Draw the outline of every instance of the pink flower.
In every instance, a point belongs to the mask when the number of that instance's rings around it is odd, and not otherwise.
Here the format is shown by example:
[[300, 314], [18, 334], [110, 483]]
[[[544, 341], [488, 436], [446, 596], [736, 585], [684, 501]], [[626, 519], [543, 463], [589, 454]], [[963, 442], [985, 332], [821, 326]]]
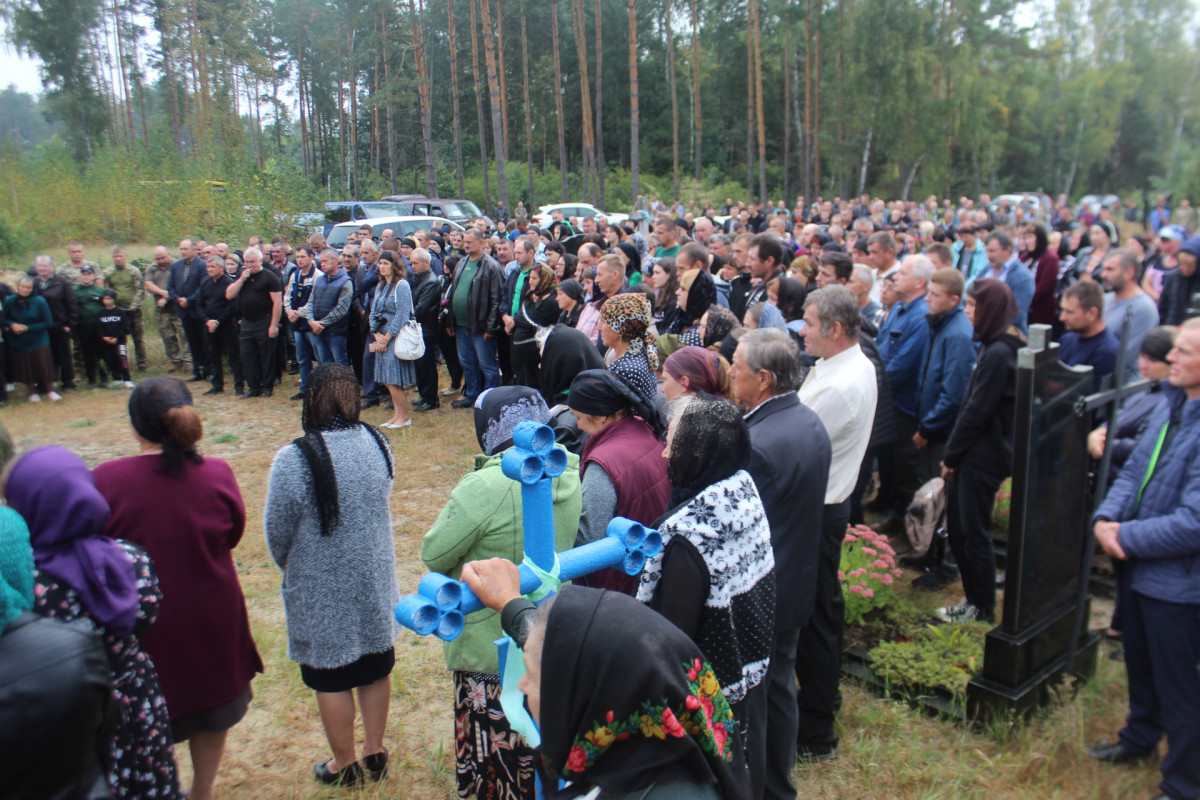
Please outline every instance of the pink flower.
[[879, 576], [879, 580], [885, 585], [890, 586], [893, 582], [893, 577], [889, 574], [884, 574]]
[[582, 772], [587, 766], [587, 754], [581, 746], [576, 745], [570, 750], [567, 761], [567, 769], [571, 772]]
[[846, 576], [845, 572], [839, 569], [838, 574], [838, 579], [841, 580], [845, 580]]
[[872, 562], [870, 566], [877, 569], [888, 569], [892, 566], [880, 558], [876, 560], [877, 561]]
[[892, 571], [893, 576], [897, 577], [901, 577], [903, 574], [903, 570], [899, 568], [897, 568]]
[[665, 732], [675, 738], [681, 738], [686, 735], [685, 731], [676, 718], [670, 708], [664, 708], [661, 716], [662, 720], [662, 726]]
[[849, 577], [854, 578], [867, 574], [867, 570], [861, 568], [853, 570], [849, 573]]
[[869, 556], [873, 556], [877, 555], [877, 551], [872, 548], [863, 546], [860, 551], [865, 555]]
[[859, 594], [863, 594], [863, 590], [861, 586], [856, 584], [850, 586], [849, 589], [852, 593]]
[[873, 589], [869, 588], [865, 588], [862, 593], [865, 597], [870, 598], [874, 597], [874, 593]]
[[851, 533], [847, 533], [844, 540], [846, 542], [858, 542], [858, 537]]

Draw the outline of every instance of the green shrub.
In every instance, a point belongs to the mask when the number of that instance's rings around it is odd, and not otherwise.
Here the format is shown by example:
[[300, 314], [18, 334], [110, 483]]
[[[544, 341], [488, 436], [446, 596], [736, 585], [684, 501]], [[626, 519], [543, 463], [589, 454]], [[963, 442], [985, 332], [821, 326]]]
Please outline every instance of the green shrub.
[[872, 668], [876, 675], [894, 685], [916, 688], [942, 688], [955, 694], [964, 694], [968, 682], [982, 666], [985, 636], [992, 626], [974, 621], [957, 625], [929, 625], [915, 635], [912, 640], [882, 643], [871, 650]]

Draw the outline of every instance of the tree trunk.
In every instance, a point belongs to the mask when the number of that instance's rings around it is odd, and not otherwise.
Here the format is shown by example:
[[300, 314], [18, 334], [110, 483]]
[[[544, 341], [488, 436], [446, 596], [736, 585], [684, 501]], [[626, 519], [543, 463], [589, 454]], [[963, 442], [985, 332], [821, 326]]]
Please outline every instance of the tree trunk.
[[783, 150], [783, 193], [785, 206], [791, 206], [790, 182], [790, 123], [791, 101], [791, 75], [790, 14], [785, 13], [782, 21], [784, 32], [783, 40], [784, 56], [783, 81], [784, 85], [784, 109], [783, 113], [784, 125]]
[[595, 184], [593, 180], [593, 171], [596, 165], [595, 158], [595, 143], [588, 67], [585, 13], [582, 0], [570, 0], [573, 17], [573, 30], [580, 73], [580, 83], [584, 163], [588, 201], [595, 204]]
[[907, 176], [903, 185], [901, 200], [908, 200], [912, 183], [919, 168], [927, 153], [922, 153], [914, 163], [912, 167], [908, 172]]
[[806, 197], [806, 202], [818, 193], [814, 183], [813, 154], [813, 116], [812, 112], [814, 95], [813, 86], [813, 2], [809, 1], [805, 25], [805, 89], [804, 112], [804, 149], [802, 155], [804, 175], [804, 190]]
[[426, 170], [426, 194], [430, 197], [437, 197], [436, 164], [433, 143], [431, 114], [430, 91], [426, 58], [424, 16], [424, 7], [415, 0], [409, 0], [409, 6], [412, 19], [410, 27], [414, 48], [414, 56], [417, 68], [422, 137]]
[[821, 0], [812, 0], [815, 9], [815, 50], [814, 55], [815, 77], [814, 86], [815, 90], [814, 127], [811, 136], [811, 140], [813, 149], [814, 185], [816, 192], [821, 193], [821, 158], [820, 151], [822, 96], [822, 45]]
[[636, 203], [640, 190], [639, 137], [640, 133], [639, 104], [637, 31], [637, 0], [627, 0], [629, 32], [629, 66], [631, 130], [630, 156], [631, 178], [631, 202]]
[[679, 116], [676, 80], [675, 52], [673, 31], [670, 24], [671, 0], [667, 0], [664, 5], [660, 23], [665, 40], [667, 55], [668, 81], [668, 90], [670, 97], [672, 117], [672, 205], [678, 204], [680, 191], [679, 164]]
[[451, 90], [456, 162], [456, 175], [458, 190], [458, 197], [465, 197], [463, 156], [462, 147], [462, 131], [459, 100], [459, 71], [457, 53], [457, 47], [454, 0], [447, 0], [450, 68], [451, 76]]
[[595, 159], [596, 179], [595, 183], [597, 192], [596, 203], [602, 210], [605, 206], [605, 170], [606, 166], [603, 143], [602, 108], [603, 104], [602, 85], [602, 21], [601, 17], [602, 1], [594, 0], [595, 26], [595, 51], [596, 55], [595, 72]]
[[177, 152], [183, 152], [182, 128], [178, 94], [178, 79], [174, 61], [174, 53], [172, 45], [171, 26], [167, 18], [169, 5], [167, 0], [156, 0], [155, 5], [154, 21], [160, 37], [160, 48], [162, 55], [162, 62], [163, 77], [166, 87], [171, 117], [171, 126], [173, 141]]
[[699, 21], [697, 0], [689, 0], [692, 28], [691, 46], [693, 67], [692, 72], [692, 81], [694, 144], [694, 179], [699, 183], [702, 175], [702, 130], [703, 118], [701, 112], [700, 56], [699, 35]]
[[495, 44], [499, 82], [501, 124], [503, 148], [506, 159], [511, 147], [511, 141], [509, 133], [508, 98], [507, 89], [507, 72], [505, 66], [504, 50], [505, 38], [503, 32], [503, 9], [501, 0], [495, 0], [496, 6], [496, 25]]
[[747, 34], [746, 33], [747, 53], [746, 76], [746, 100], [747, 108], [746, 112], [747, 124], [746, 132], [747, 200], [751, 200], [754, 195], [754, 139], [755, 119], [754, 86], [753, 78], [754, 72], [754, 38], [751, 32], [751, 20], [748, 7]]
[[387, 145], [388, 170], [391, 194], [397, 193], [396, 145], [393, 106], [395, 93], [392, 88], [390, 76], [390, 53], [387, 48], [388, 41], [385, 35], [384, 41], [383, 60], [385, 79], [385, 118]]
[[531, 114], [529, 64], [528, 57], [526, 15], [527, 5], [523, 4], [521, 18], [521, 32], [524, 112], [525, 124], [525, 137], [527, 156], [527, 172], [528, 184], [527, 213], [531, 215], [536, 207], [533, 150], [533, 130]]
[[868, 128], [867, 136], [862, 155], [858, 187], [856, 194], [861, 195], [866, 189], [866, 180], [869, 163], [874, 131], [879, 103], [878, 99], [880, 87], [878, 79], [876, 84], [870, 122]]
[[766, 150], [765, 124], [763, 94], [761, 35], [761, 21], [759, 0], [750, 0], [754, 13], [753, 33], [755, 41], [754, 59], [756, 116], [757, 120], [758, 142], [759, 198], [760, 205], [765, 206], [767, 199], [765, 170]]
[[[497, 172], [497, 186], [499, 198], [507, 207], [509, 203], [506, 168], [507, 164], [506, 142], [504, 136], [501, 107], [502, 99], [495, 55], [496, 41], [491, 22], [490, 4], [492, 0], [479, 0], [482, 12], [483, 38], [488, 85]], [[489, 199], [488, 206], [492, 206]]]
[[558, 0], [551, 0], [550, 4], [551, 18], [551, 35], [555, 82], [554, 94], [555, 100], [562, 202], [569, 202], [567, 163], [567, 153], [565, 135], [562, 91], [563, 93], [559, 44]]
[[487, 133], [485, 120], [482, 88], [480, 82], [480, 74], [478, 56], [478, 28], [476, 8], [476, 0], [469, 0], [471, 37], [472, 67], [477, 115], [480, 147], [485, 196], [485, 210], [490, 210], [492, 206], [486, 137]]
[[349, 176], [352, 195], [355, 199], [359, 199], [360, 195], [358, 164], [358, 93], [357, 70], [355, 64], [355, 54], [357, 27], [351, 32], [348, 61], [350, 82], [350, 98], [351, 102], [349, 148], [350, 172]]
[[344, 77], [345, 62], [343, 58], [343, 35], [340, 25], [336, 35], [337, 43], [337, 61], [338, 71], [337, 80], [338, 114], [339, 176], [346, 190], [350, 191], [349, 178], [346, 167], [347, 158], [346, 143], [346, 130], [344, 94]]
[[307, 102], [305, 94], [304, 62], [303, 58], [304, 48], [304, 28], [300, 27], [297, 37], [297, 83], [300, 123], [302, 166], [302, 173], [307, 179], [315, 165], [315, 154], [310, 153], [309, 121], [306, 112]]

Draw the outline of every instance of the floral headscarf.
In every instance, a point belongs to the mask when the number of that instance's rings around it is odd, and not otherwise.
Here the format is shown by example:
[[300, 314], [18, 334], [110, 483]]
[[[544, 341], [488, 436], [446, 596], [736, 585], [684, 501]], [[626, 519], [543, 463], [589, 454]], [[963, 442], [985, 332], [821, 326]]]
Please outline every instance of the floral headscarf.
[[648, 332], [651, 325], [651, 310], [649, 302], [645, 295], [638, 291], [616, 295], [605, 302], [601, 312], [602, 320], [625, 340], [630, 343], [629, 352], [634, 354], [644, 352], [650, 364], [651, 371], [656, 370], [658, 362], [656, 341]]

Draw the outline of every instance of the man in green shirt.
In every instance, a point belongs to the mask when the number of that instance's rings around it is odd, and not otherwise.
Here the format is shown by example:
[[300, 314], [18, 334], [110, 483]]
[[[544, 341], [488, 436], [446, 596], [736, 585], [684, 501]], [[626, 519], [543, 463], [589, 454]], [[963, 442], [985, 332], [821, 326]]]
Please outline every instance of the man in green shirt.
[[659, 244], [654, 253], [654, 258], [675, 258], [680, 248], [680, 244], [678, 240], [678, 232], [674, 220], [666, 217], [660, 217], [655, 224], [655, 236]]
[[136, 365], [138, 370], [144, 372], [147, 368], [147, 356], [144, 339], [142, 307], [146, 294], [144, 277], [138, 267], [127, 264], [127, 254], [124, 248], [118, 245], [112, 249], [113, 266], [104, 271], [103, 276], [104, 285], [116, 293], [116, 303], [123, 311], [130, 328], [136, 355]]
[[92, 266], [84, 264], [79, 273], [80, 282], [73, 287], [79, 308], [79, 323], [76, 329], [78, 340], [78, 348], [81, 352], [84, 371], [90, 388], [94, 388], [98, 385], [97, 368], [100, 352], [98, 318], [104, 307], [101, 299], [105, 291], [104, 287], [97, 284], [95, 272]]
[[463, 397], [451, 403], [453, 408], [470, 408], [481, 391], [500, 385], [500, 374], [497, 356], [496, 335], [503, 329], [502, 312], [502, 296], [504, 288], [503, 271], [495, 259], [485, 253], [483, 234], [475, 229], [468, 229], [464, 239], [466, 255], [457, 265], [450, 292], [450, 303], [459, 358], [463, 368], [465, 381]]

